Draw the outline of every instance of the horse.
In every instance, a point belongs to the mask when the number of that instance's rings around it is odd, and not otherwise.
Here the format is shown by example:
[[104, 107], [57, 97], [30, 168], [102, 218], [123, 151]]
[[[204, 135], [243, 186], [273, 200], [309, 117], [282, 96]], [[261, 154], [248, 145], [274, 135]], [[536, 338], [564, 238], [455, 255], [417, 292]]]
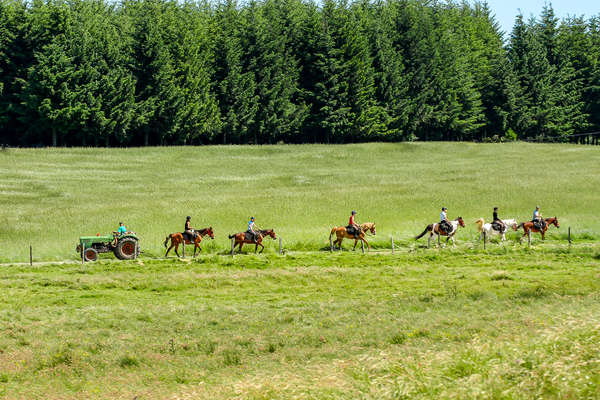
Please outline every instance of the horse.
[[560, 228], [560, 226], [557, 217], [549, 218], [544, 219], [546, 223], [543, 229], [541, 230], [536, 227], [532, 221], [523, 222], [518, 225], [517, 229], [523, 227], [524, 233], [520, 240], [524, 237], [528, 235], [530, 231], [535, 232], [540, 232], [543, 241], [545, 238], [545, 234], [550, 225], [554, 225], [555, 227]]
[[505, 241], [506, 239], [505, 235], [508, 231], [509, 227], [516, 231], [517, 229], [517, 221], [514, 219], [505, 219], [501, 220], [504, 224], [504, 229], [500, 232], [492, 228], [492, 223], [485, 223], [484, 218], [480, 218], [474, 223], [478, 225], [478, 230], [480, 233], [479, 242], [483, 238], [484, 232], [489, 238], [493, 235], [501, 235], [501, 241]]
[[354, 251], [359, 239], [367, 245], [368, 250], [370, 250], [370, 246], [368, 242], [365, 238], [365, 233], [369, 232], [373, 235], [376, 235], [376, 230], [375, 223], [369, 222], [360, 225], [361, 231], [357, 238], [353, 235], [348, 233], [346, 227], [332, 227], [331, 231], [329, 236], [330, 242], [333, 235], [336, 234], [336, 240], [332, 242], [335, 249], [336, 242], [341, 250], [341, 243], [344, 238], [352, 239], [356, 240], [355, 241], [353, 249]]
[[437, 234], [439, 242], [439, 235], [447, 236], [446, 245], [451, 238], [452, 240], [453, 247], [455, 244], [454, 236], [458, 230], [458, 226], [465, 227], [465, 224], [462, 217], [458, 217], [458, 218], [454, 220], [449, 222], [453, 229], [450, 232], [446, 232], [440, 229], [440, 223], [429, 224], [421, 234], [415, 237], [415, 240], [417, 240], [424, 236], [428, 232], [430, 232], [429, 241], [430, 241], [433, 235]]
[[264, 245], [262, 245], [262, 241], [263, 237], [269, 236], [274, 240], [276, 239], [276, 235], [273, 229], [266, 229], [264, 230], [257, 230], [258, 234], [256, 241], [250, 240], [246, 238], [246, 232], [239, 233], [231, 235], [228, 235], [229, 239], [235, 238], [233, 247], [239, 246], [239, 252], [241, 252], [243, 244], [255, 244], [255, 254], [257, 251], [258, 246], [261, 246], [261, 254], [264, 249]]
[[202, 250], [199, 245], [202, 240], [203, 236], [207, 235], [212, 239], [214, 239], [214, 233], [212, 227], [208, 227], [200, 230], [196, 230], [197, 235], [195, 235], [193, 242], [188, 239], [184, 241], [183, 234], [179, 232], [168, 235], [165, 240], [164, 243], [165, 248], [167, 248], [167, 244], [170, 240], [172, 244], [168, 248], [164, 256], [167, 257], [171, 249], [174, 247], [178, 258], [179, 257], [178, 248], [180, 244], [195, 244], [193, 257], [195, 257], [197, 250]]

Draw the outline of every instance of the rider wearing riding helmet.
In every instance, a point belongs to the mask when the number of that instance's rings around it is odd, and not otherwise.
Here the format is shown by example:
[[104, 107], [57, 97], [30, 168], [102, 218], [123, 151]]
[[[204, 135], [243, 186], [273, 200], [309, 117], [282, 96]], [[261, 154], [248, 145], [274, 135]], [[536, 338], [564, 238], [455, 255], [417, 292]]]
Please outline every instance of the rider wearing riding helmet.
[[452, 228], [452, 227], [450, 223], [447, 218], [447, 208], [442, 206], [442, 210], [440, 214], [440, 228], [443, 230], [447, 233], [451, 232]]
[[249, 221], [248, 224], [247, 232], [251, 235], [253, 242], [256, 242], [258, 239], [259, 234], [257, 231], [258, 229], [255, 224], [255, 218], [252, 216]]
[[354, 238], [358, 238], [359, 235], [361, 231], [361, 229], [357, 223], [355, 217], [357, 213], [354, 209], [351, 213], [351, 214], [347, 228], [347, 232], [350, 234], [354, 235]]
[[541, 214], [539, 205], [538, 207], [537, 205], [533, 213], [533, 215], [532, 222], [540, 227], [540, 229], [543, 229], [545, 225], [545, 222]]
[[194, 239], [196, 235], [191, 225], [191, 216], [187, 216], [186, 219], [184, 231], [184, 240], [187, 236], [187, 239], [191, 241], [192, 240]]
[[492, 225], [493, 229], [498, 230], [496, 231], [502, 232], [505, 228], [503, 221], [499, 219], [498, 214], [498, 207], [494, 207], [493, 214], [493, 218]]

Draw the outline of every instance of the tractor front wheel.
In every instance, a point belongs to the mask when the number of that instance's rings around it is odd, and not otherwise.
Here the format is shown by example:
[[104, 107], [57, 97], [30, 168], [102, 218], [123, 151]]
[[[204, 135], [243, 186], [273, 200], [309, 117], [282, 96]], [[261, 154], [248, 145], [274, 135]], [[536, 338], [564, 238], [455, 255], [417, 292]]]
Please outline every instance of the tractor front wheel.
[[84, 257], [85, 261], [96, 261], [98, 258], [98, 253], [96, 249], [92, 248], [86, 248], [84, 252]]
[[125, 238], [120, 240], [114, 250], [114, 253], [117, 258], [123, 260], [131, 260], [136, 258], [138, 254], [138, 243], [136, 239], [130, 238]]

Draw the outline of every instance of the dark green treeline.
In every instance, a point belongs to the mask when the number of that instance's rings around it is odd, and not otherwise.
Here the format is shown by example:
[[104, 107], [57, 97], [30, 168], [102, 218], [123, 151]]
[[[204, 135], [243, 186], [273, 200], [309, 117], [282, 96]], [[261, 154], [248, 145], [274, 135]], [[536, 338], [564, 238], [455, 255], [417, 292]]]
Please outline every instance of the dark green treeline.
[[481, 140], [494, 136], [511, 139], [553, 135], [567, 140], [570, 135], [600, 129], [600, 18], [558, 20], [549, 5], [538, 19], [526, 21], [519, 15], [506, 43], [487, 4], [447, 3], [415, 0], [359, 1], [264, 0], [236, 3], [232, 1], [203, 3], [162, 0], [125, 0], [119, 3], [97, 0], [0, 0], [0, 142], [12, 145], [107, 146], [230, 143], [276, 143], [429, 140]]

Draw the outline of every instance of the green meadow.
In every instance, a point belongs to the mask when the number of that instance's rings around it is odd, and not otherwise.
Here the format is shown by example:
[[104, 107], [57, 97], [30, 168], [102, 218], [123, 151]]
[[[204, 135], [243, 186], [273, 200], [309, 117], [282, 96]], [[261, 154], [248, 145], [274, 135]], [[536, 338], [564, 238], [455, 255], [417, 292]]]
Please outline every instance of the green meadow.
[[[600, 223], [599, 218], [600, 148], [569, 145], [524, 144], [404, 143], [390, 144], [120, 149], [10, 149], [0, 153], [0, 398], [13, 399], [256, 399], [600, 399]], [[535, 234], [532, 247], [518, 242], [519, 233], [511, 232], [507, 243], [477, 243], [476, 218], [489, 218], [494, 204], [500, 207], [501, 216], [527, 220], [537, 203], [545, 216], [558, 216], [561, 229], [551, 227], [545, 243]], [[74, 251], [78, 236], [111, 232], [120, 220], [141, 236], [143, 253], [136, 261], [117, 261], [110, 253], [94, 263], [81, 264]], [[359, 211], [359, 222], [377, 222], [373, 253], [345, 252], [327, 252], [330, 227], [345, 224], [352, 209]], [[195, 259], [162, 258], [166, 234], [181, 230], [187, 214], [197, 227], [213, 225], [217, 239], [203, 243], [203, 254]], [[277, 243], [269, 240], [264, 255], [228, 255], [230, 233], [242, 231], [252, 214], [260, 227], [274, 228], [283, 241], [287, 254], [277, 255]], [[467, 224], [457, 235], [457, 247], [426, 249], [426, 239], [412, 240], [427, 224], [437, 220], [441, 206], [448, 206], [451, 219], [461, 215]], [[34, 250], [34, 266], [28, 265], [30, 243]], [[567, 227], [573, 228], [572, 246], [567, 240]], [[397, 246], [393, 255], [390, 248], [391, 235]]]
[[[575, 238], [586, 240], [599, 238], [600, 148], [591, 146], [544, 144], [399, 143], [395, 144], [176, 147], [121, 149], [64, 148], [60, 149], [10, 149], [0, 153], [0, 262], [28, 261], [30, 243], [37, 261], [76, 259], [75, 246], [79, 236], [112, 232], [121, 220], [142, 238], [141, 246], [147, 258], [164, 255], [162, 244], [167, 234], [181, 230], [188, 214], [197, 228], [213, 226], [217, 239], [202, 246], [207, 253], [223, 252], [229, 247], [228, 234], [245, 230], [248, 218], [255, 215], [259, 227], [275, 229], [288, 250], [318, 250], [327, 246], [331, 226], [346, 224], [351, 210], [358, 210], [358, 221], [377, 223], [376, 247], [390, 247], [390, 236], [408, 249], [413, 243], [411, 238], [422, 231], [427, 224], [438, 220], [441, 206], [448, 206], [451, 219], [462, 215], [468, 226], [457, 234], [458, 244], [472, 243], [477, 234], [474, 222], [480, 216], [490, 220], [493, 206], [499, 206], [501, 217], [529, 220], [535, 205], [541, 205], [543, 216], [558, 216], [562, 229], [550, 228], [549, 240], [565, 240], [567, 227], [571, 225]], [[274, 251], [276, 243], [268, 241], [267, 251]]]
[[79, 263], [4, 267], [0, 272], [1, 305], [0, 310], [0, 394], [7, 399], [462, 399], [596, 399], [600, 397], [600, 246], [586, 245], [567, 249], [550, 247], [514, 250], [496, 247], [485, 252], [455, 249], [418, 249], [413, 252], [393, 255], [352, 253], [225, 256], [214, 255], [193, 260], [143, 260], [124, 262], [105, 260], [83, 266]]

